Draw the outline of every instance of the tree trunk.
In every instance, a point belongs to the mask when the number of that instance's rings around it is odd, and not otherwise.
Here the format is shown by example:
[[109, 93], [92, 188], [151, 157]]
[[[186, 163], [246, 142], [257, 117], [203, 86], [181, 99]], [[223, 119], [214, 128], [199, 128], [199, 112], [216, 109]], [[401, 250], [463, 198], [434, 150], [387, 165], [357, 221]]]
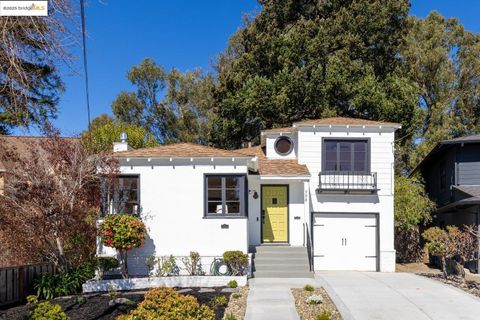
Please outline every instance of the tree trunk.
[[441, 257], [442, 270], [444, 278], [446, 279], [448, 278], [447, 269], [446, 261], [445, 257]]
[[122, 277], [125, 279], [129, 278], [128, 277], [128, 273], [127, 254], [127, 250], [121, 249], [120, 251], [121, 269]]
[[56, 243], [59, 254], [59, 267], [62, 272], [68, 272], [68, 262], [65, 255], [63, 245], [63, 243], [60, 237], [56, 237]]

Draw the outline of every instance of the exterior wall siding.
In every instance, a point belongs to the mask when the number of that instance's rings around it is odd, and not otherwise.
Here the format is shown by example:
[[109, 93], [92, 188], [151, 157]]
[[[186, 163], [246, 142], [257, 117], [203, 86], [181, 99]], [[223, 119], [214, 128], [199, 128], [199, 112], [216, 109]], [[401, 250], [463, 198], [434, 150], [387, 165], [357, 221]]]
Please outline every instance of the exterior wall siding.
[[[265, 143], [266, 149], [266, 154], [267, 158], [272, 159], [296, 159], [298, 154], [298, 143], [297, 134], [293, 133], [270, 133], [266, 135]], [[275, 143], [278, 137], [285, 136], [289, 137], [293, 141], [294, 145], [292, 152], [287, 155], [283, 155], [279, 154], [275, 151]]]
[[468, 144], [458, 148], [458, 185], [480, 185], [480, 149], [479, 144]]
[[[394, 272], [395, 268], [394, 229], [394, 212], [393, 208], [394, 186], [394, 152], [393, 148], [394, 130], [389, 128], [350, 128], [300, 127], [298, 133], [298, 140], [299, 150], [298, 155], [299, 163], [307, 165], [311, 175], [309, 187], [311, 212], [328, 213], [379, 213], [379, 233], [380, 271]], [[371, 172], [377, 172], [377, 181], [378, 193], [370, 195], [338, 194], [320, 194], [316, 192], [319, 180], [318, 176], [322, 169], [322, 138], [370, 138], [370, 146]]]
[[[455, 165], [456, 161], [456, 148], [452, 148], [445, 153], [441, 156], [434, 162], [425, 169], [423, 174], [427, 182], [426, 186], [426, 190], [430, 197], [440, 205], [443, 206], [451, 201], [451, 185], [456, 185], [456, 170]], [[442, 167], [443, 162], [445, 166], [446, 180], [446, 186], [442, 190], [440, 183]]]

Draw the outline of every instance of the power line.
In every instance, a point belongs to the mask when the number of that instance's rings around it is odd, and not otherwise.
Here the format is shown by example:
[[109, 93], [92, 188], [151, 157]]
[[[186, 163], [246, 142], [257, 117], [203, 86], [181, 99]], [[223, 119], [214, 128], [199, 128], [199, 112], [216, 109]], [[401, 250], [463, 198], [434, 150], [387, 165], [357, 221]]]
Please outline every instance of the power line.
[[87, 65], [86, 41], [85, 15], [84, 8], [84, 0], [80, 0], [81, 12], [82, 33], [83, 53], [83, 60], [85, 76], [85, 86], [86, 94], [87, 110], [88, 124], [88, 128], [90, 131], [91, 124], [90, 113], [89, 92], [88, 70]]

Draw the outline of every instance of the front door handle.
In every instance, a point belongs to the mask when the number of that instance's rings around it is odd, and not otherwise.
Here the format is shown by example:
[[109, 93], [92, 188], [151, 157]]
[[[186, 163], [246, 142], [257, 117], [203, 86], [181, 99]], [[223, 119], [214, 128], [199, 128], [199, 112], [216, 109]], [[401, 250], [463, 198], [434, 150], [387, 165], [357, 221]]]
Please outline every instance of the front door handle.
[[265, 210], [262, 210], [262, 224], [265, 224]]
[[342, 246], [344, 246], [344, 238], [342, 238]]

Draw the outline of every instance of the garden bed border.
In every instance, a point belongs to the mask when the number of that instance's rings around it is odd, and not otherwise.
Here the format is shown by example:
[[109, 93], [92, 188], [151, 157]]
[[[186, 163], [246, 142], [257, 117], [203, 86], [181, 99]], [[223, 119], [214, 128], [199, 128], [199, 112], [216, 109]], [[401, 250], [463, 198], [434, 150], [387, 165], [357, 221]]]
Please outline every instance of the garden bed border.
[[178, 287], [182, 288], [189, 287], [214, 287], [227, 286], [228, 282], [235, 280], [239, 286], [245, 286], [247, 283], [247, 276], [169, 276], [167, 277], [154, 277], [103, 280], [90, 280], [83, 284], [83, 293], [103, 292], [107, 292], [110, 290], [122, 291], [148, 289], [158, 287]]

